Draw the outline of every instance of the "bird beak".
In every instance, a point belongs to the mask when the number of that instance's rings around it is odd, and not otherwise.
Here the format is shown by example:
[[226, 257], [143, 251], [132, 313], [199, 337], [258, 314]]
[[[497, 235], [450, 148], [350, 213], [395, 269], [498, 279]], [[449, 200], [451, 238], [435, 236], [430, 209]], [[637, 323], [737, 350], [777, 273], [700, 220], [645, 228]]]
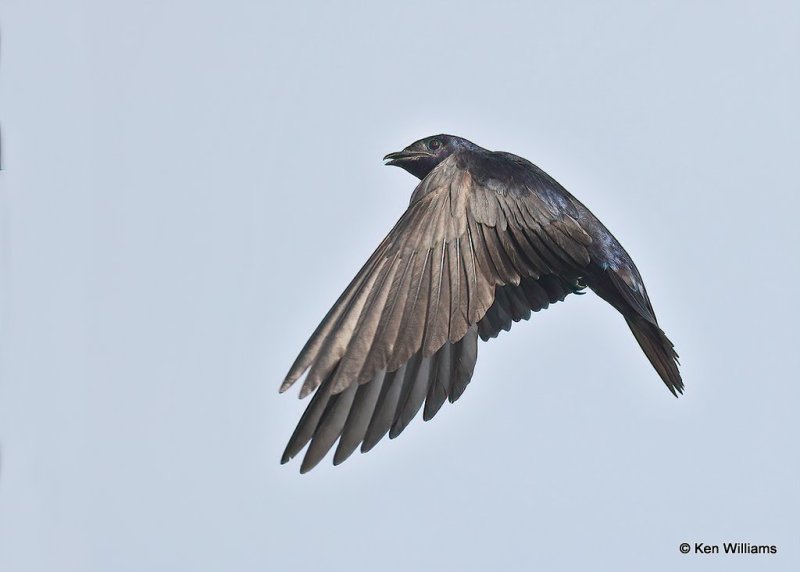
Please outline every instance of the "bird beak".
[[403, 150], [404, 151], [395, 152], [387, 154], [382, 160], [386, 161], [385, 165], [390, 166], [400, 166], [404, 163], [422, 158], [432, 156], [428, 153], [415, 151]]

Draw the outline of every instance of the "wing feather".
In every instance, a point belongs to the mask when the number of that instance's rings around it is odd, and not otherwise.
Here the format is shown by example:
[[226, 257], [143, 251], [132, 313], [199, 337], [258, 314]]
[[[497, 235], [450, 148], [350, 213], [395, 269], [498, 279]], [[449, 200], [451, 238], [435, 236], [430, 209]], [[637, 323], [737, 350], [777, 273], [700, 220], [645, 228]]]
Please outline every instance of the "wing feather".
[[407, 426], [420, 409], [427, 394], [430, 381], [431, 369], [433, 361], [432, 357], [422, 357], [420, 353], [415, 355], [420, 358], [416, 359], [412, 358], [415, 367], [406, 371], [405, 394], [401, 399], [389, 435], [391, 439], [397, 437]]
[[[368, 353], [375, 335], [383, 309], [390, 294], [394, 277], [402, 262], [398, 259], [400, 255], [395, 255], [394, 259], [388, 266], [372, 291], [358, 320], [351, 339], [347, 345], [344, 354], [341, 358], [333, 380], [332, 391], [336, 393], [346, 388], [360, 371]], [[309, 380], [307, 380], [303, 390], [308, 391], [314, 387], [308, 388]]]
[[361, 446], [361, 453], [367, 452], [371, 449], [384, 437], [391, 427], [403, 385], [407, 362], [398, 370], [387, 375], [374, 411]]
[[[362, 297], [364, 289], [370, 282], [370, 276], [374, 275], [376, 268], [383, 264], [382, 257], [388, 249], [391, 243], [392, 233], [390, 233], [379, 246], [348, 286], [311, 336], [296, 359], [280, 388], [281, 393], [287, 389], [304, 373], [319, 354], [324, 343], [333, 330], [339, 326], [342, 316]], [[395, 228], [401, 224], [402, 219]]]
[[334, 464], [338, 465], [349, 457], [358, 447], [364, 439], [370, 421], [374, 412], [387, 374], [382, 370], [368, 383], [359, 385], [353, 404], [342, 432], [341, 437], [334, 456]]
[[472, 327], [464, 337], [458, 343], [454, 348], [454, 361], [453, 363], [454, 373], [451, 378], [450, 390], [448, 392], [448, 400], [453, 403], [460, 398], [470, 381], [472, 377], [477, 359], [477, 327]]
[[394, 354], [387, 352], [387, 364], [390, 369], [396, 369], [411, 355], [421, 347], [428, 318], [428, 311], [430, 304], [430, 296], [432, 291], [433, 263], [433, 251], [429, 249], [424, 253], [423, 266], [420, 272], [420, 277], [413, 297], [409, 299], [404, 312], [403, 321], [397, 333], [393, 346]]
[[311, 470], [318, 464], [340, 436], [351, 408], [358, 386], [357, 384], [353, 384], [340, 393], [332, 395], [318, 424], [302, 462], [300, 472], [305, 473]]
[[445, 271], [447, 260], [447, 244], [443, 241], [438, 247], [435, 266], [432, 273], [431, 290], [427, 315], [428, 317], [423, 340], [423, 352], [428, 356], [437, 349], [447, 340], [449, 320], [442, 319], [450, 305], [449, 290], [449, 273]]
[[521, 278], [519, 274], [516, 270], [504, 247], [499, 235], [501, 233], [497, 227], [492, 227], [481, 225], [481, 229], [483, 233], [484, 240], [497, 273], [501, 278], [503, 284], [513, 283], [518, 284]]
[[447, 398], [452, 367], [453, 344], [447, 343], [435, 355], [435, 360], [432, 366], [431, 374], [433, 377], [431, 381], [425, 403], [423, 414], [423, 419], [426, 421], [432, 419], [439, 410]]

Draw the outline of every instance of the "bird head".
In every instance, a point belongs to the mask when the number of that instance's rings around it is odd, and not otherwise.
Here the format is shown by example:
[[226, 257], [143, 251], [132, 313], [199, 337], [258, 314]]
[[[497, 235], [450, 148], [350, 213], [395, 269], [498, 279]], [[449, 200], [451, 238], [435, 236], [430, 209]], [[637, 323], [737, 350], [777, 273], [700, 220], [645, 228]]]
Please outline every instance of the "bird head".
[[460, 150], [470, 148], [477, 148], [474, 144], [462, 138], [450, 135], [442, 134], [421, 139], [411, 144], [401, 151], [388, 154], [384, 158], [387, 165], [400, 167], [420, 179], [425, 178], [439, 163]]

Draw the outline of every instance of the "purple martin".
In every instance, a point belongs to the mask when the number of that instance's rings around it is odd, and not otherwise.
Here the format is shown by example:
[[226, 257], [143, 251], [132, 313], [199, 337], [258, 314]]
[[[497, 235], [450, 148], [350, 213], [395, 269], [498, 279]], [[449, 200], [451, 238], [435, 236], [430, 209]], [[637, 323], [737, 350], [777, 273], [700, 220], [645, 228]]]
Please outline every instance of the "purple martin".
[[299, 397], [314, 393], [282, 456], [285, 464], [308, 445], [300, 471], [309, 472], [338, 441], [333, 464], [344, 462], [360, 445], [362, 453], [370, 450], [388, 433], [391, 439], [400, 434], [421, 408], [426, 422], [436, 414], [445, 401], [456, 402], [470, 382], [477, 357], [478, 339], [489, 340], [519, 321], [588, 287], [622, 314], [639, 345], [668, 389], [676, 396], [684, 389], [673, 344], [660, 328], [640, 274], [630, 256], [604, 225], [581, 203], [548, 174], [524, 158], [509, 153], [489, 151], [459, 137], [444, 134], [425, 138], [383, 158], [390, 165], [401, 167], [419, 179], [408, 208], [323, 319], [298, 356], [279, 389], [284, 392], [307, 371]]

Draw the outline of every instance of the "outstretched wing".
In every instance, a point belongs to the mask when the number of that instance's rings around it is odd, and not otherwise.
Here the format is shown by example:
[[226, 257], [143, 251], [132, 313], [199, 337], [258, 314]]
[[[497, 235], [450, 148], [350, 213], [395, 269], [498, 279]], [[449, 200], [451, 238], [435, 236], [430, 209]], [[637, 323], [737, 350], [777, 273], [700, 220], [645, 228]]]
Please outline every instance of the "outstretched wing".
[[477, 356], [477, 337], [493, 337], [498, 331], [580, 288], [581, 271], [591, 262], [588, 247], [593, 241], [577, 221], [575, 207], [535, 187], [527, 167], [497, 153], [492, 179], [482, 176], [487, 171], [472, 154], [461, 153], [444, 160], [417, 187], [407, 210], [333, 306], [304, 347], [280, 388], [283, 392], [308, 371], [299, 396], [303, 397], [317, 390], [286, 449], [282, 462], [286, 462], [311, 442], [300, 471], [311, 470], [339, 438], [334, 463], [340, 463], [360, 445], [364, 452], [376, 444], [388, 431], [391, 438], [400, 433], [424, 404], [425, 420], [434, 416], [446, 398], [455, 402], [469, 382]]

